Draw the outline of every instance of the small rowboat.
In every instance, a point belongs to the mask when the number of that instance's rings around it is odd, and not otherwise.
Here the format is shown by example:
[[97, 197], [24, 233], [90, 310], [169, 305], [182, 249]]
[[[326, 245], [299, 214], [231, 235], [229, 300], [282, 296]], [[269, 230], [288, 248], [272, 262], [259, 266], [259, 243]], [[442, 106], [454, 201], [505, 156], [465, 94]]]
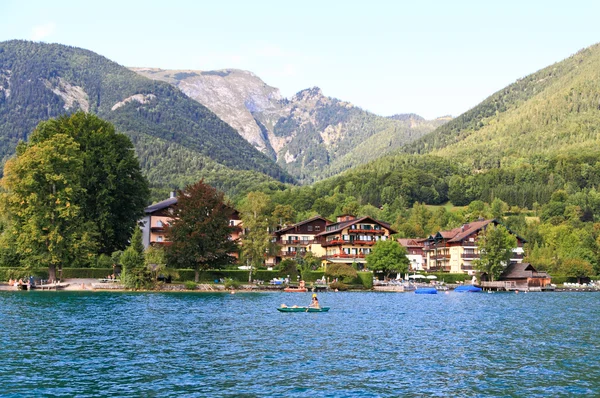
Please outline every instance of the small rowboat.
[[281, 312], [328, 312], [330, 308], [330, 307], [313, 308], [311, 307], [300, 307], [294, 306], [296, 307], [278, 307], [277, 310]]
[[288, 287], [284, 289], [284, 292], [308, 292], [308, 289], [306, 288], [298, 288]]

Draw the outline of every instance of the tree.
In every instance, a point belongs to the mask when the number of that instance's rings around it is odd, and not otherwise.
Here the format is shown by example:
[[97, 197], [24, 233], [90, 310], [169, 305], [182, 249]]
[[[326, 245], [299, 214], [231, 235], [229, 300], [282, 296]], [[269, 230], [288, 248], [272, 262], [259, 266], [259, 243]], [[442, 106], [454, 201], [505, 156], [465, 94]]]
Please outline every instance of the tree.
[[385, 275], [387, 279], [392, 272], [401, 273], [406, 273], [408, 270], [409, 261], [407, 257], [407, 250], [395, 240], [379, 240], [373, 247], [372, 251], [366, 257], [368, 268], [374, 271], [382, 271]]
[[516, 237], [511, 234], [503, 225], [494, 226], [491, 222], [484, 231], [480, 233], [478, 241], [478, 246], [480, 254], [480, 259], [474, 261], [474, 265], [479, 271], [487, 273], [492, 281], [497, 280], [500, 275], [503, 271], [505, 267], [509, 264], [512, 253], [512, 249], [517, 246]]
[[582, 278], [587, 278], [593, 275], [594, 271], [593, 267], [588, 261], [581, 259], [567, 259], [562, 263], [560, 268], [564, 275], [571, 277], [577, 278], [577, 282], [580, 283]]
[[67, 135], [77, 143], [81, 152], [83, 165], [79, 173], [79, 183], [83, 191], [79, 201], [80, 213], [86, 222], [94, 223], [97, 234], [98, 251], [108, 255], [117, 250], [123, 250], [143, 213], [144, 208], [147, 204], [149, 196], [148, 184], [140, 169], [131, 140], [123, 134], [116, 133], [113, 125], [92, 114], [78, 112], [68, 116], [64, 116], [39, 123], [29, 138], [29, 145], [36, 145], [57, 135]]
[[242, 238], [242, 252], [251, 265], [249, 280], [252, 278], [252, 268], [261, 266], [264, 262], [264, 258], [268, 253], [277, 249], [273, 247], [269, 230], [271, 223], [270, 217], [271, 203], [269, 196], [261, 192], [249, 192], [241, 206], [241, 217], [245, 229], [245, 233]]
[[83, 171], [83, 156], [78, 144], [69, 136], [64, 134], [57, 134], [39, 143], [19, 144], [16, 156], [5, 164], [2, 186], [6, 191], [2, 197], [3, 207], [9, 218], [9, 227], [7, 232], [16, 248], [16, 253], [27, 266], [43, 266], [49, 268], [49, 279], [56, 280], [56, 271], [60, 271], [64, 265], [80, 264], [92, 260], [95, 249], [94, 241], [95, 235], [94, 227], [82, 217], [81, 199], [85, 194], [85, 190], [80, 183], [80, 176]]
[[149, 288], [152, 284], [152, 276], [145, 262], [144, 255], [141, 230], [137, 227], [131, 238], [130, 244], [122, 254], [120, 260], [123, 267], [121, 277], [122, 283], [129, 288], [136, 289]]
[[494, 219], [501, 221], [503, 218], [504, 213], [507, 211], [509, 206], [499, 198], [495, 198], [492, 202], [490, 206], [491, 206], [491, 214]]
[[230, 225], [230, 219], [233, 213], [233, 208], [225, 203], [223, 193], [201, 181], [188, 186], [184, 190], [178, 192], [178, 201], [173, 216], [173, 220], [166, 230], [166, 237], [172, 243], [166, 248], [167, 264], [179, 268], [190, 268], [195, 270], [195, 281], [199, 282], [199, 271], [214, 268], [219, 268], [234, 261], [230, 254], [237, 250], [236, 243], [230, 238], [235, 228]]

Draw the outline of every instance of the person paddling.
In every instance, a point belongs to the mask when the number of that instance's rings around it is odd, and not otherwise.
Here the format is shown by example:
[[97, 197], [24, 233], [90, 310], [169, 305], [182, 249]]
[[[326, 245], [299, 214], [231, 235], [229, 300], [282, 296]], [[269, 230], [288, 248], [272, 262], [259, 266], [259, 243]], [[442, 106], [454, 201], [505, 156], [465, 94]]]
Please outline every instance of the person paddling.
[[313, 294], [312, 296], [312, 300], [310, 305], [309, 306], [310, 308], [314, 308], [318, 309], [320, 308], [318, 299], [316, 294]]

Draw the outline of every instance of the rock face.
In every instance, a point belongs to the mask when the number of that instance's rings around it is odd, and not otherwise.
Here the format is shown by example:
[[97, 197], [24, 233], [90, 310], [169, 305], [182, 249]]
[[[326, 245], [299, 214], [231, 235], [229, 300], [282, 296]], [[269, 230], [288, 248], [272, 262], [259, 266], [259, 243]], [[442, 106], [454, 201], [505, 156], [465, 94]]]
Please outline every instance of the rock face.
[[283, 98], [277, 88], [269, 86], [251, 72], [232, 69], [214, 71], [166, 70], [151, 68], [131, 68], [147, 78], [169, 82], [179, 88], [187, 95], [204, 105], [235, 129], [252, 145], [275, 160], [286, 170], [301, 182], [307, 183], [336, 174], [349, 168], [364, 163], [391, 152], [431, 131], [447, 119], [428, 121], [415, 114], [398, 115], [388, 118], [369, 113], [347, 102], [325, 96], [318, 87], [302, 90], [290, 99]]

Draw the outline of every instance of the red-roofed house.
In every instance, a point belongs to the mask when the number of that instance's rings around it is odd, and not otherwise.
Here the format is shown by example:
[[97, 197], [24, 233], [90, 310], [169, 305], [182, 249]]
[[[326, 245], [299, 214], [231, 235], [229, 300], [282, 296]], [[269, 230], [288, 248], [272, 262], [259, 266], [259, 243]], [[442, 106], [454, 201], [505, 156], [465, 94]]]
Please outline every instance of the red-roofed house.
[[402, 238], [397, 240], [402, 246], [406, 248], [407, 252], [407, 257], [409, 260], [409, 271], [421, 271], [426, 269], [426, 258], [424, 255], [424, 249], [425, 239], [406, 239]]
[[343, 215], [337, 217], [337, 222], [326, 226], [326, 230], [315, 236], [320, 240], [322, 246], [325, 250], [324, 260], [328, 263], [364, 264], [366, 255], [370, 253], [372, 247], [377, 241], [389, 239], [391, 234], [397, 233], [387, 223], [368, 217], [363, 217], [358, 219], [352, 215]]
[[276, 257], [272, 256], [267, 259], [266, 264], [270, 266], [278, 263], [285, 258], [293, 258], [299, 256], [304, 256], [307, 252], [311, 252], [317, 257], [321, 257], [325, 255], [325, 251], [316, 236], [325, 230], [327, 225], [332, 223], [330, 221], [320, 216], [316, 216], [311, 218], [275, 231], [275, 242], [282, 248]]
[[[452, 273], [463, 273], [474, 274], [473, 264], [473, 260], [479, 259], [479, 251], [477, 245], [479, 233], [484, 230], [491, 223], [498, 226], [499, 222], [495, 220], [479, 220], [448, 231], [439, 231], [437, 234], [429, 236], [425, 241], [424, 248], [424, 252], [427, 258], [427, 269], [431, 271], [444, 271]], [[521, 263], [523, 258], [523, 246], [526, 241], [518, 235], [514, 234], [517, 239], [517, 246], [513, 250], [513, 255], [510, 262]]]

